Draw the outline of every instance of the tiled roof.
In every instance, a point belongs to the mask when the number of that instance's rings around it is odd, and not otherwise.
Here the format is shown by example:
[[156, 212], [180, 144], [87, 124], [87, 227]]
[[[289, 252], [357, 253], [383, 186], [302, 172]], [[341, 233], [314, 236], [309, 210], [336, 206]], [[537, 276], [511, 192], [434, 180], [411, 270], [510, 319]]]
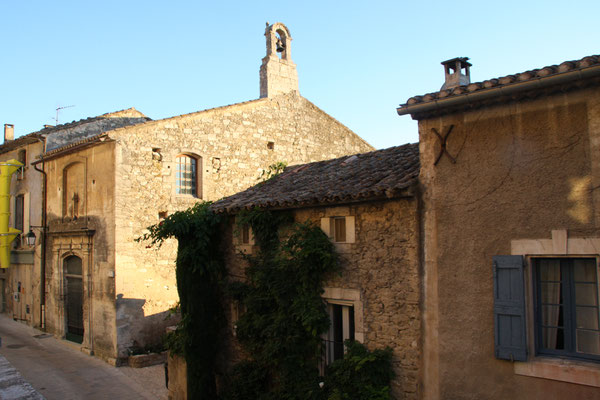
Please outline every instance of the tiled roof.
[[10, 141], [6, 142], [0, 146], [0, 155], [11, 151], [23, 146], [37, 142], [43, 137], [37, 133], [30, 133], [32, 134], [25, 135]]
[[349, 203], [384, 198], [400, 197], [410, 194], [408, 190], [417, 182], [419, 171], [419, 152], [418, 143], [414, 143], [335, 159], [287, 167], [283, 173], [263, 183], [254, 186], [244, 191], [217, 201], [213, 205], [213, 209], [218, 212], [236, 212], [241, 209], [254, 207], [279, 208], [297, 208], [320, 205]]
[[134, 112], [139, 113], [140, 117], [147, 119], [150, 122], [151, 118], [145, 116], [133, 107], [130, 108], [103, 114], [98, 116], [92, 117], [58, 125], [54, 126], [49, 126], [39, 131], [34, 132], [45, 136], [54, 132], [59, 131], [70, 129], [78, 126], [105, 119], [109, 118], [113, 118], [121, 114], [125, 114], [129, 112]]
[[444, 100], [454, 97], [473, 94], [490, 90], [497, 88], [505, 88], [509, 86], [527, 82], [532, 82], [549, 78], [570, 72], [575, 72], [579, 70], [584, 70], [588, 68], [600, 66], [600, 55], [591, 55], [578, 60], [564, 62], [558, 65], [553, 65], [502, 77], [469, 84], [422, 95], [409, 98], [405, 104], [401, 105], [398, 110], [400, 114], [403, 108], [410, 109], [410, 107], [424, 103], [438, 102]]
[[37, 157], [38, 161], [34, 162], [34, 164], [53, 158], [74, 148], [81, 148], [81, 146], [86, 144], [91, 145], [95, 144], [96, 142], [100, 143], [106, 141], [108, 134], [103, 132], [99, 134], [76, 141], [63, 146], [58, 148], [53, 149], [42, 154]]

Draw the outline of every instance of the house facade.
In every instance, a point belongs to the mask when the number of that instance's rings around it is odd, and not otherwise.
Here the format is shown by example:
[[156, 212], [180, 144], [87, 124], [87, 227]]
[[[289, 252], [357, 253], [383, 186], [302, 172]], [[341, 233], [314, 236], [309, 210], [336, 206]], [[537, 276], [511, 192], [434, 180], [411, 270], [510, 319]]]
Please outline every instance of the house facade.
[[600, 383], [600, 338], [598, 293], [600, 245], [600, 92], [600, 56], [591, 57], [477, 83], [470, 83], [467, 58], [446, 61], [446, 84], [439, 92], [413, 97], [397, 109], [400, 115], [409, 114], [419, 122], [421, 169], [419, 180], [423, 189], [422, 231], [424, 272], [423, 299], [423, 399], [487, 399], [598, 398]]
[[[417, 182], [419, 167], [418, 144], [411, 144], [362, 154], [287, 168], [285, 172], [266, 182], [217, 202], [212, 206], [215, 211], [229, 214], [231, 218], [225, 234], [226, 266], [230, 277], [244, 277], [245, 261], [241, 254], [256, 251], [251, 233], [245, 235], [235, 227], [235, 216], [240, 210], [258, 207], [274, 212], [285, 211], [291, 213], [295, 222], [311, 221], [326, 232], [334, 244], [340, 258], [341, 272], [325, 280], [323, 297], [332, 322], [329, 332], [324, 336], [324, 364], [343, 357], [344, 351], [343, 341], [349, 339], [357, 340], [372, 350], [391, 347], [393, 351], [393, 368], [395, 375], [391, 385], [392, 398], [419, 399], [421, 366], [421, 319], [420, 298], [421, 294], [419, 208]], [[236, 308], [232, 307], [229, 316], [229, 343], [235, 343]], [[232, 350], [230, 361], [241, 359], [240, 351]]]
[[12, 244], [11, 253], [11, 268], [0, 268], [0, 312], [5, 312], [16, 320], [25, 321], [30, 324], [39, 322], [42, 311], [40, 299], [43, 294], [41, 290], [41, 265], [40, 261], [41, 247], [39, 243], [33, 246], [28, 245], [24, 236], [33, 229], [42, 225], [41, 218], [41, 207], [35, 207], [35, 200], [41, 199], [42, 183], [42, 175], [27, 163], [43, 152], [44, 142], [40, 135], [34, 134], [14, 139], [14, 125], [4, 124], [4, 144], [0, 149], [0, 161], [16, 160], [24, 164], [11, 178], [11, 190], [9, 226], [23, 232]]
[[[267, 52], [261, 68], [261, 97], [255, 100], [155, 121], [132, 109], [40, 131], [46, 142], [46, 149], [34, 163], [46, 180], [46, 189], [35, 204], [42, 209], [41, 199], [45, 198], [45, 229], [43, 233], [45, 246], [45, 328], [56, 335], [80, 343], [83, 350], [118, 365], [128, 356], [129, 350], [156, 344], [164, 333], [165, 317], [178, 300], [174, 267], [176, 243], [167, 241], [160, 249], [148, 248], [146, 243], [136, 241], [147, 228], [173, 212], [186, 209], [199, 201], [216, 200], [251, 186], [269, 165], [284, 161], [291, 165], [373, 150], [369, 144], [299, 94], [295, 65], [291, 59], [291, 36], [285, 25], [277, 23], [266, 28]], [[286, 51], [277, 52], [282, 43]]]

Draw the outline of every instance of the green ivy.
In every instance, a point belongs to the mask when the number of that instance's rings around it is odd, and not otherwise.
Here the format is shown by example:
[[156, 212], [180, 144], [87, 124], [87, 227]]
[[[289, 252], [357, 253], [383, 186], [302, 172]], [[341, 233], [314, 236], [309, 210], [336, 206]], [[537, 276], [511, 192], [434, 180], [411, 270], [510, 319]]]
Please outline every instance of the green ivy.
[[[149, 233], [138, 240], [151, 240], [151, 244], [160, 246], [167, 238], [176, 238], [178, 242], [176, 269], [177, 287], [180, 299], [179, 309], [182, 317], [176, 331], [167, 337], [167, 345], [172, 353], [184, 355], [187, 365], [188, 399], [260, 400], [346, 400], [361, 399], [380, 400], [389, 399], [389, 381], [393, 377], [390, 349], [371, 352], [358, 343], [347, 343], [347, 355], [329, 367], [325, 378], [319, 376], [318, 365], [322, 358], [321, 335], [329, 329], [330, 323], [322, 297], [324, 280], [327, 275], [340, 269], [332, 243], [321, 230], [309, 222], [293, 224], [291, 213], [255, 209], [238, 214], [238, 227], [246, 224], [251, 226], [259, 251], [254, 255], [243, 255], [248, 263], [245, 282], [226, 282], [226, 270], [220, 250], [223, 218], [210, 210], [209, 203], [200, 203], [185, 211], [174, 213], [159, 224], [149, 227]], [[247, 310], [237, 322], [237, 337], [247, 357], [231, 369], [219, 395], [215, 384], [217, 354], [225, 349], [221, 340], [224, 324], [223, 300], [226, 291]], [[280, 238], [279, 232], [285, 232], [284, 239]]]
[[152, 245], [161, 245], [167, 238], [176, 238], [178, 242], [176, 265], [176, 278], [180, 304], [181, 319], [176, 331], [167, 338], [167, 343], [172, 353], [179, 353], [185, 357], [187, 368], [188, 399], [217, 399], [217, 392], [215, 378], [215, 369], [216, 357], [221, 346], [220, 338], [225, 319], [222, 304], [224, 283], [226, 274], [220, 245], [221, 233], [220, 228], [223, 218], [209, 210], [210, 203], [205, 202], [197, 204], [185, 211], [175, 212], [159, 224], [149, 227], [149, 232], [138, 240], [151, 240]]
[[346, 353], [343, 359], [335, 361], [328, 367], [323, 389], [328, 400], [390, 400], [390, 382], [394, 375], [391, 364], [392, 354], [391, 348], [370, 352], [365, 346], [358, 342], [346, 341]]
[[246, 282], [231, 285], [231, 293], [244, 306], [246, 310], [237, 323], [237, 337], [249, 359], [237, 365], [231, 373], [224, 399], [262, 399], [319, 399], [322, 394], [318, 366], [321, 356], [321, 335], [328, 330], [330, 321], [321, 297], [323, 291], [322, 282], [327, 274], [338, 270], [338, 262], [333, 246], [321, 229], [309, 223], [295, 224], [288, 227], [285, 240], [280, 240], [278, 233], [282, 225], [290, 225], [291, 219], [290, 214], [265, 211], [255, 209], [238, 214], [238, 224], [250, 224], [260, 251], [255, 255], [245, 256], [249, 265], [246, 271]]
[[287, 162], [277, 162], [273, 164], [269, 165], [267, 169], [263, 169], [260, 175], [257, 179], [263, 183], [273, 178], [283, 172], [287, 166]]

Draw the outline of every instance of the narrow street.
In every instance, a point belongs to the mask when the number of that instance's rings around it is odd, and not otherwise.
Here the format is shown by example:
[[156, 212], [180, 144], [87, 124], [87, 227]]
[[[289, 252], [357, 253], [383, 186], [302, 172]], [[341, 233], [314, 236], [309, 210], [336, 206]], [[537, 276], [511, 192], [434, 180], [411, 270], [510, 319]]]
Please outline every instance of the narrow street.
[[76, 346], [13, 320], [4, 314], [0, 314], [0, 400], [19, 399], [73, 400], [78, 399], [167, 399], [163, 364], [139, 369], [127, 367], [116, 368], [96, 358], [80, 352]]

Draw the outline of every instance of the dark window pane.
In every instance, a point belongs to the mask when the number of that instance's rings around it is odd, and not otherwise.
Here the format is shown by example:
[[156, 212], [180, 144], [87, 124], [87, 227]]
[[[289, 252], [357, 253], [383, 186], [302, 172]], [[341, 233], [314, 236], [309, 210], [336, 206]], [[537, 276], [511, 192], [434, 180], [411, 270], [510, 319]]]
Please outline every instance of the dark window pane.
[[249, 244], [250, 240], [250, 229], [248, 225], [244, 225], [242, 228], [242, 243], [245, 244]]
[[14, 228], [23, 231], [24, 223], [24, 196], [22, 195], [18, 195], [17, 197], [16, 195], [15, 208], [15, 223]]
[[562, 320], [561, 315], [563, 311], [563, 306], [542, 306], [542, 326], [551, 326], [555, 327], [558, 326], [562, 326]]
[[65, 259], [64, 263], [66, 268], [66, 273], [72, 275], [82, 275], [82, 261], [79, 257], [75, 256], [70, 256]]
[[576, 340], [577, 342], [577, 352], [585, 353], [589, 354], [600, 355], [600, 336], [599, 332], [582, 330], [577, 330]]
[[576, 307], [576, 322], [577, 328], [589, 329], [598, 330], [598, 309], [595, 307]]
[[346, 240], [346, 230], [345, 217], [338, 217], [334, 218], [334, 241], [337, 242], [345, 242]]
[[596, 284], [580, 283], [575, 285], [575, 299], [576, 305], [581, 305], [598, 306], [597, 295], [598, 288]]
[[177, 157], [176, 193], [181, 194], [187, 194], [196, 195], [197, 192], [196, 187], [197, 176], [196, 159], [192, 157], [182, 155]]
[[342, 305], [333, 304], [332, 307], [333, 311], [332, 314], [332, 319], [334, 355], [333, 359], [335, 360], [343, 358], [344, 351], [343, 340], [343, 328], [342, 309]]
[[542, 304], [560, 304], [561, 283], [541, 283], [541, 298]]
[[555, 328], [542, 328], [543, 342], [543, 346], [545, 349], [560, 350], [564, 350], [564, 334], [563, 329]]
[[574, 259], [573, 262], [573, 266], [574, 280], [577, 282], [591, 282], [596, 283], [597, 279], [596, 272], [596, 264], [595, 259]]
[[540, 277], [541, 281], [560, 281], [561, 277], [560, 260], [558, 259], [539, 259], [540, 271]]

